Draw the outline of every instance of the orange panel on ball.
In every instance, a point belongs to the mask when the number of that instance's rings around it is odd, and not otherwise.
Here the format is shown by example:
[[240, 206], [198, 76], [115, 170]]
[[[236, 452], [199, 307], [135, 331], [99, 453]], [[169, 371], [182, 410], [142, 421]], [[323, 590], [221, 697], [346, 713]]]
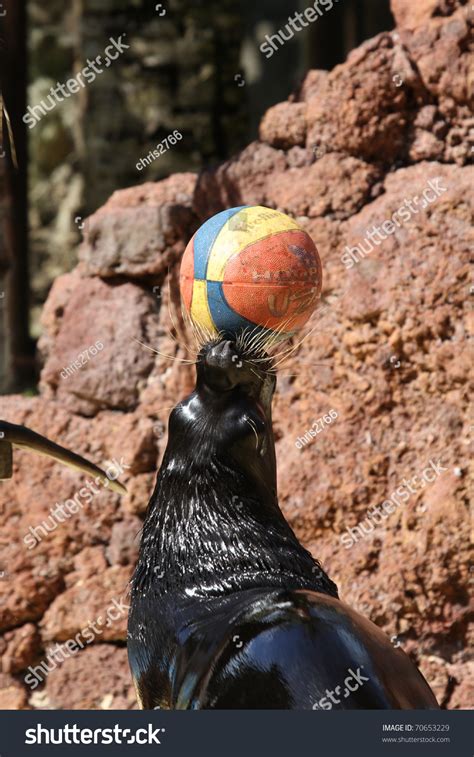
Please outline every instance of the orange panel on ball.
[[224, 282], [231, 283], [258, 283], [265, 282], [273, 284], [290, 284], [294, 282], [306, 283], [317, 287], [319, 293], [321, 286], [321, 263], [316, 247], [307, 233], [301, 230], [290, 230], [273, 234], [250, 245], [229, 260], [226, 266], [224, 276]]
[[315, 246], [308, 234], [301, 230], [289, 230], [268, 237], [251, 244], [237, 255], [229, 260], [225, 270], [223, 291], [230, 307], [250, 321], [271, 328], [277, 328], [290, 318], [292, 323], [284, 330], [291, 330], [303, 326], [315, 309], [321, 289], [322, 277], [320, 259]]
[[183, 303], [187, 311], [190, 312], [192, 301], [194, 273], [194, 235], [189, 242], [186, 248], [182, 258], [180, 270], [180, 290]]
[[277, 285], [258, 283], [253, 284], [237, 283], [233, 284], [224, 282], [223, 291], [227, 302], [230, 308], [249, 321], [269, 329], [291, 331], [302, 327], [307, 321], [313, 312], [318, 300], [318, 294], [315, 287], [307, 284]]

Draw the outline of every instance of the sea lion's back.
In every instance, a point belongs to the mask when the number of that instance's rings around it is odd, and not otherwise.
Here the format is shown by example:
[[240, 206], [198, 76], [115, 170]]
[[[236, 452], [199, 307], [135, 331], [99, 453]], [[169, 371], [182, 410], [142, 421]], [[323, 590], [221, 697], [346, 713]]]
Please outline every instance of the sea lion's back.
[[202, 675], [197, 677], [195, 666], [192, 685], [185, 675], [177, 694], [177, 706], [194, 708], [295, 709], [429, 709], [438, 707], [432, 692], [421, 674], [403, 651], [392, 646], [385, 634], [372, 623], [338, 600], [323, 594], [308, 590], [282, 591], [261, 591], [257, 597], [253, 591], [250, 603], [232, 620], [218, 614], [206, 630], [200, 629], [201, 638], [195, 647], [197, 655], [204, 650]]

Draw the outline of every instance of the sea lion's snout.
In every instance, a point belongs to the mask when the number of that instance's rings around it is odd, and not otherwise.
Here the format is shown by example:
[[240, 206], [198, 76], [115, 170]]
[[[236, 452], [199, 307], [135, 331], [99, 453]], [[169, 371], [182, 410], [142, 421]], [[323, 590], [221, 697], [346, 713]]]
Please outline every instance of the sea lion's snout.
[[235, 350], [233, 343], [229, 339], [218, 343], [211, 347], [204, 359], [209, 367], [218, 367], [224, 370], [231, 368], [238, 362], [242, 364]]
[[235, 402], [245, 398], [252, 403], [256, 403], [263, 409], [269, 421], [271, 416], [271, 400], [276, 382], [271, 360], [264, 352], [249, 348], [249, 346], [227, 338], [220, 338], [203, 346], [199, 354], [197, 364], [197, 382], [196, 387], [198, 391], [204, 391], [209, 400], [213, 394], [215, 399]]
[[211, 344], [202, 356], [202, 363], [205, 374], [205, 381], [211, 388], [223, 391], [227, 391], [232, 389], [240, 383], [245, 378], [244, 374], [246, 373], [244, 362], [237, 349], [235, 343], [229, 340], [222, 340], [218, 342]]

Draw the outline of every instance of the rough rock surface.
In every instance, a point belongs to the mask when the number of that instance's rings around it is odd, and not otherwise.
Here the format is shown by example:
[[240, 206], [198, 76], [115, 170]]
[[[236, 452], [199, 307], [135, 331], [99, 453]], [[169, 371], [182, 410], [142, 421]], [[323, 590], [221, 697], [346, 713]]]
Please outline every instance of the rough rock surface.
[[454, 9], [467, 5], [461, 0], [419, 0], [415, 3], [410, 0], [391, 0], [391, 9], [398, 27], [407, 28], [415, 28], [419, 26], [423, 23], [437, 16], [450, 16]]
[[[123, 274], [129, 278], [155, 275], [163, 277], [169, 266], [176, 262], [184, 250], [185, 242], [196, 229], [196, 218], [191, 208], [196, 179], [195, 174], [177, 174], [156, 184], [150, 183], [142, 184], [138, 193], [135, 188], [115, 192], [106, 204], [84, 223], [85, 240], [80, 250], [79, 258], [85, 262], [85, 269], [88, 274], [109, 277]], [[130, 245], [130, 225], [140, 229], [140, 234], [134, 237], [133, 245]]]
[[49, 675], [43, 691], [33, 694], [33, 700], [38, 699], [38, 709], [137, 709], [134, 689], [130, 684], [130, 674], [125, 647], [117, 647], [110, 644], [99, 643], [85, 649], [68, 659]]
[[[53, 645], [73, 639], [89, 622], [105, 616], [114, 599], [126, 602], [127, 583], [136, 557], [138, 533], [165, 443], [168, 411], [192, 386], [192, 368], [174, 359], [192, 359], [194, 346], [180, 319], [176, 263], [199, 221], [230, 205], [262, 203], [291, 213], [315, 239], [324, 265], [324, 293], [307, 339], [280, 367], [274, 414], [281, 506], [301, 540], [319, 558], [340, 588], [341, 597], [374, 620], [419, 663], [444, 708], [472, 708], [472, 670], [467, 661], [468, 636], [469, 451], [473, 428], [467, 416], [469, 371], [472, 364], [472, 286], [468, 277], [467, 254], [472, 242], [472, 116], [468, 99], [470, 6], [449, 0], [393, 1], [398, 30], [366, 42], [330, 73], [311, 71], [291, 101], [273, 107], [261, 122], [260, 139], [226, 163], [197, 177], [187, 174], [117, 192], [88, 223], [79, 268], [57, 280], [44, 309], [42, 347], [44, 358], [40, 397], [2, 397], [1, 417], [27, 425], [104, 465], [120, 466], [129, 493], [121, 498], [101, 487], [75, 514], [40, 531], [55, 505], [82, 493], [86, 477], [23, 451], [15, 452], [13, 480], [1, 484], [0, 629], [0, 707], [107, 708], [136, 706], [126, 661], [124, 617], [99, 630], [90, 644], [58, 665], [33, 692], [23, 681], [29, 667], [38, 665]], [[419, 487], [392, 514], [348, 546], [341, 539], [403, 484], [431, 464], [441, 466], [433, 482]], [[105, 348], [65, 380], [60, 371], [99, 338]], [[314, 421], [334, 409], [338, 416], [308, 443], [297, 443]], [[30, 550], [24, 539], [32, 530], [40, 537]], [[367, 235], [376, 227], [384, 229], [376, 242]], [[346, 253], [360, 245], [355, 262]]]
[[158, 339], [156, 319], [156, 302], [150, 293], [134, 283], [117, 281], [112, 285], [99, 278], [81, 278], [77, 271], [56, 280], [45, 308], [45, 325], [52, 320], [54, 338], [48, 337], [39, 343], [47, 359], [40, 379], [46, 397], [53, 395], [67, 408], [85, 415], [93, 415], [100, 409], [130, 410], [137, 406], [140, 388], [155, 364], [153, 351], [144, 349], [141, 343], [156, 344]]

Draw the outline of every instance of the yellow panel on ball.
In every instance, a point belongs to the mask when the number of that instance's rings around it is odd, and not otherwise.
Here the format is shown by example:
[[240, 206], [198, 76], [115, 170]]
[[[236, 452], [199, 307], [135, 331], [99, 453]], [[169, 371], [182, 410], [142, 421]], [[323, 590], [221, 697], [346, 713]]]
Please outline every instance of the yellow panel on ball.
[[211, 281], [223, 281], [225, 268], [230, 258], [238, 254], [248, 246], [278, 232], [299, 228], [297, 223], [288, 216], [278, 211], [260, 206], [252, 206], [241, 210], [235, 215], [228, 219], [222, 227], [215, 240], [209, 255], [206, 278]]
[[190, 315], [193, 321], [207, 331], [217, 333], [216, 327], [212, 319], [208, 303], [207, 286], [207, 282], [202, 280], [194, 280], [193, 287], [191, 309]]

